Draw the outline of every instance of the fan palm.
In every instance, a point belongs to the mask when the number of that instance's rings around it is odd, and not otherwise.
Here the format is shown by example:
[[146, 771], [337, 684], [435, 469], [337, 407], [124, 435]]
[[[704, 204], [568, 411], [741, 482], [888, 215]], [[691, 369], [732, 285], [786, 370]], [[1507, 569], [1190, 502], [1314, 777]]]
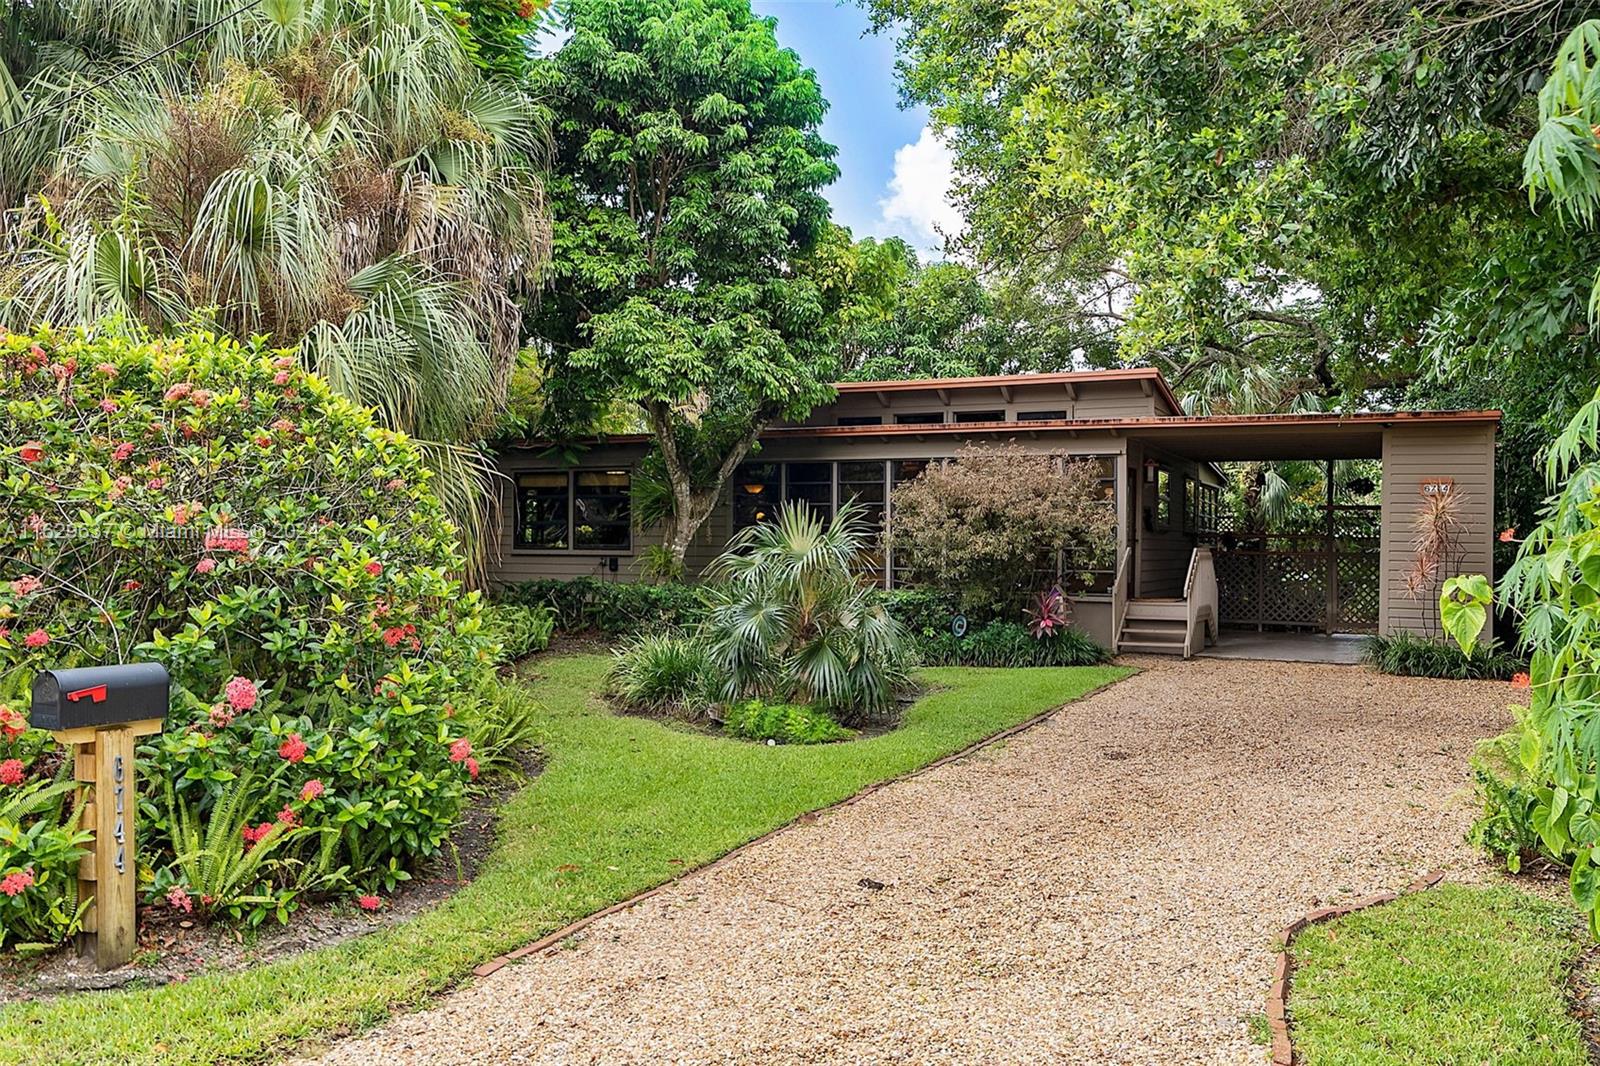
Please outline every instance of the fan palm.
[[231, 0], [48, 0], [10, 8], [0, 0], [0, 59], [0, 126], [22, 123], [0, 140], [0, 321], [19, 328], [37, 322], [160, 331], [200, 320], [240, 335], [260, 333], [293, 348], [340, 391], [377, 409], [386, 424], [428, 442], [437, 489], [469, 532], [482, 528], [487, 470], [471, 444], [487, 429], [504, 393], [520, 341], [521, 310], [514, 297], [534, 283], [549, 255], [549, 218], [535, 164], [545, 137], [536, 104], [516, 87], [482, 77], [467, 56], [456, 24], [431, 0], [265, 0], [241, 9]]
[[881, 717], [909, 680], [910, 656], [903, 627], [886, 611], [877, 589], [862, 580], [856, 566], [868, 545], [868, 531], [858, 507], [848, 503], [828, 522], [805, 504], [785, 504], [774, 520], [741, 530], [709, 571], [720, 582], [704, 628], [714, 674], [723, 680], [721, 696], [726, 699], [773, 695], [785, 701], [822, 704], [847, 721]]

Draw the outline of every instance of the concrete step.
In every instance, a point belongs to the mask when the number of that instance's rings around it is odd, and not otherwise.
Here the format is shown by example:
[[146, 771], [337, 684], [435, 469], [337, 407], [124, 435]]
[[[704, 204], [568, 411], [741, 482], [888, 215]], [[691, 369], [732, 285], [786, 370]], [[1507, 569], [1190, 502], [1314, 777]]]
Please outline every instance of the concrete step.
[[1168, 655], [1183, 655], [1184, 647], [1182, 640], [1175, 642], [1132, 641], [1125, 639], [1119, 643], [1118, 653], [1134, 653]]

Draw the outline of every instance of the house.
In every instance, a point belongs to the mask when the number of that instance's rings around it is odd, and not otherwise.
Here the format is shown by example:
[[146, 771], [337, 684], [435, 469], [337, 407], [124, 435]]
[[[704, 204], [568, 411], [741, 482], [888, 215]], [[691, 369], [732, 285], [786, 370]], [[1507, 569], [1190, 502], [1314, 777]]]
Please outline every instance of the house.
[[[879, 525], [893, 524], [888, 502], [893, 488], [972, 443], [1006, 443], [1100, 462], [1107, 503], [1118, 512], [1116, 557], [1073, 589], [1076, 622], [1105, 645], [1127, 650], [1194, 652], [1222, 626], [1326, 632], [1438, 632], [1433, 595], [1408, 591], [1415, 517], [1431, 495], [1453, 494], [1461, 533], [1452, 570], [1491, 573], [1497, 410], [1186, 416], [1158, 371], [1139, 368], [951, 379], [841, 383], [835, 401], [815, 409], [803, 423], [774, 425], [762, 436], [760, 450], [734, 475], [724, 502], [698, 534], [687, 561], [691, 572], [705, 567], [736, 530], [771, 513], [783, 500], [804, 500], [825, 511], [854, 496]], [[631, 518], [630, 481], [652, 442], [643, 434], [606, 437], [569, 468], [530, 445], [502, 452], [507, 516], [490, 578], [496, 583], [589, 575], [633, 581], [642, 549], [660, 542], [660, 528], [644, 528]], [[1316, 527], [1290, 534], [1228, 528], [1218, 501], [1225, 482], [1217, 462], [1311, 460], [1328, 464], [1328, 492]], [[1377, 477], [1338, 477], [1332, 464], [1340, 460], [1367, 460]], [[890, 552], [875, 572], [887, 586], [903, 579]]]

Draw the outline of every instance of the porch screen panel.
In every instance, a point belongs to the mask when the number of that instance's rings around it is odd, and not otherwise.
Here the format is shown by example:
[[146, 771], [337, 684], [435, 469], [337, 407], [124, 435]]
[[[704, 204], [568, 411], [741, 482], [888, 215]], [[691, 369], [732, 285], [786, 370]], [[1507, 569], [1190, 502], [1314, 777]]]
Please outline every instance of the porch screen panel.
[[[1116, 559], [1114, 541], [1110, 550], [1096, 551], [1088, 543], [1068, 550], [1063, 557], [1061, 583], [1064, 590], [1073, 595], [1109, 595], [1115, 583]], [[1118, 497], [1117, 460], [1115, 456], [1082, 457], [1070, 456], [1067, 461], [1082, 461], [1086, 459], [1095, 463], [1099, 469], [1099, 491], [1102, 505], [1116, 520], [1120, 513], [1118, 509]]]
[[838, 463], [838, 496], [841, 503], [853, 501], [861, 508], [863, 521], [870, 531], [870, 546], [864, 554], [864, 569], [876, 580], [881, 580], [883, 572], [883, 535], [887, 494], [886, 465], [885, 461], [851, 461]]
[[[919, 458], [890, 461], [889, 466], [891, 490], [916, 479], [932, 466], [937, 460]], [[892, 584], [898, 587], [910, 582], [909, 557], [904, 547], [894, 547], [891, 553]], [[893, 516], [891, 511], [888, 521], [892, 527]]]

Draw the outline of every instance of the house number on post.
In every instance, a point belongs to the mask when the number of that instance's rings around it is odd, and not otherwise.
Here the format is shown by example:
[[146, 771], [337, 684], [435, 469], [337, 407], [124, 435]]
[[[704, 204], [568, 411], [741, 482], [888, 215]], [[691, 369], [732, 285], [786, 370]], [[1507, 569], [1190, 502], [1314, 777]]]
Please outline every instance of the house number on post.
[[160, 732], [168, 708], [170, 685], [166, 670], [158, 664], [132, 664], [124, 666], [43, 671], [34, 678], [30, 719], [33, 726], [48, 730], [70, 751], [79, 790], [77, 804], [81, 826], [95, 834], [90, 855], [81, 860], [78, 875], [80, 899], [91, 900], [78, 941], [79, 953], [92, 956], [100, 970], [109, 970], [130, 961], [135, 947], [136, 845], [132, 812], [136, 809], [137, 783], [134, 750], [135, 737]]

